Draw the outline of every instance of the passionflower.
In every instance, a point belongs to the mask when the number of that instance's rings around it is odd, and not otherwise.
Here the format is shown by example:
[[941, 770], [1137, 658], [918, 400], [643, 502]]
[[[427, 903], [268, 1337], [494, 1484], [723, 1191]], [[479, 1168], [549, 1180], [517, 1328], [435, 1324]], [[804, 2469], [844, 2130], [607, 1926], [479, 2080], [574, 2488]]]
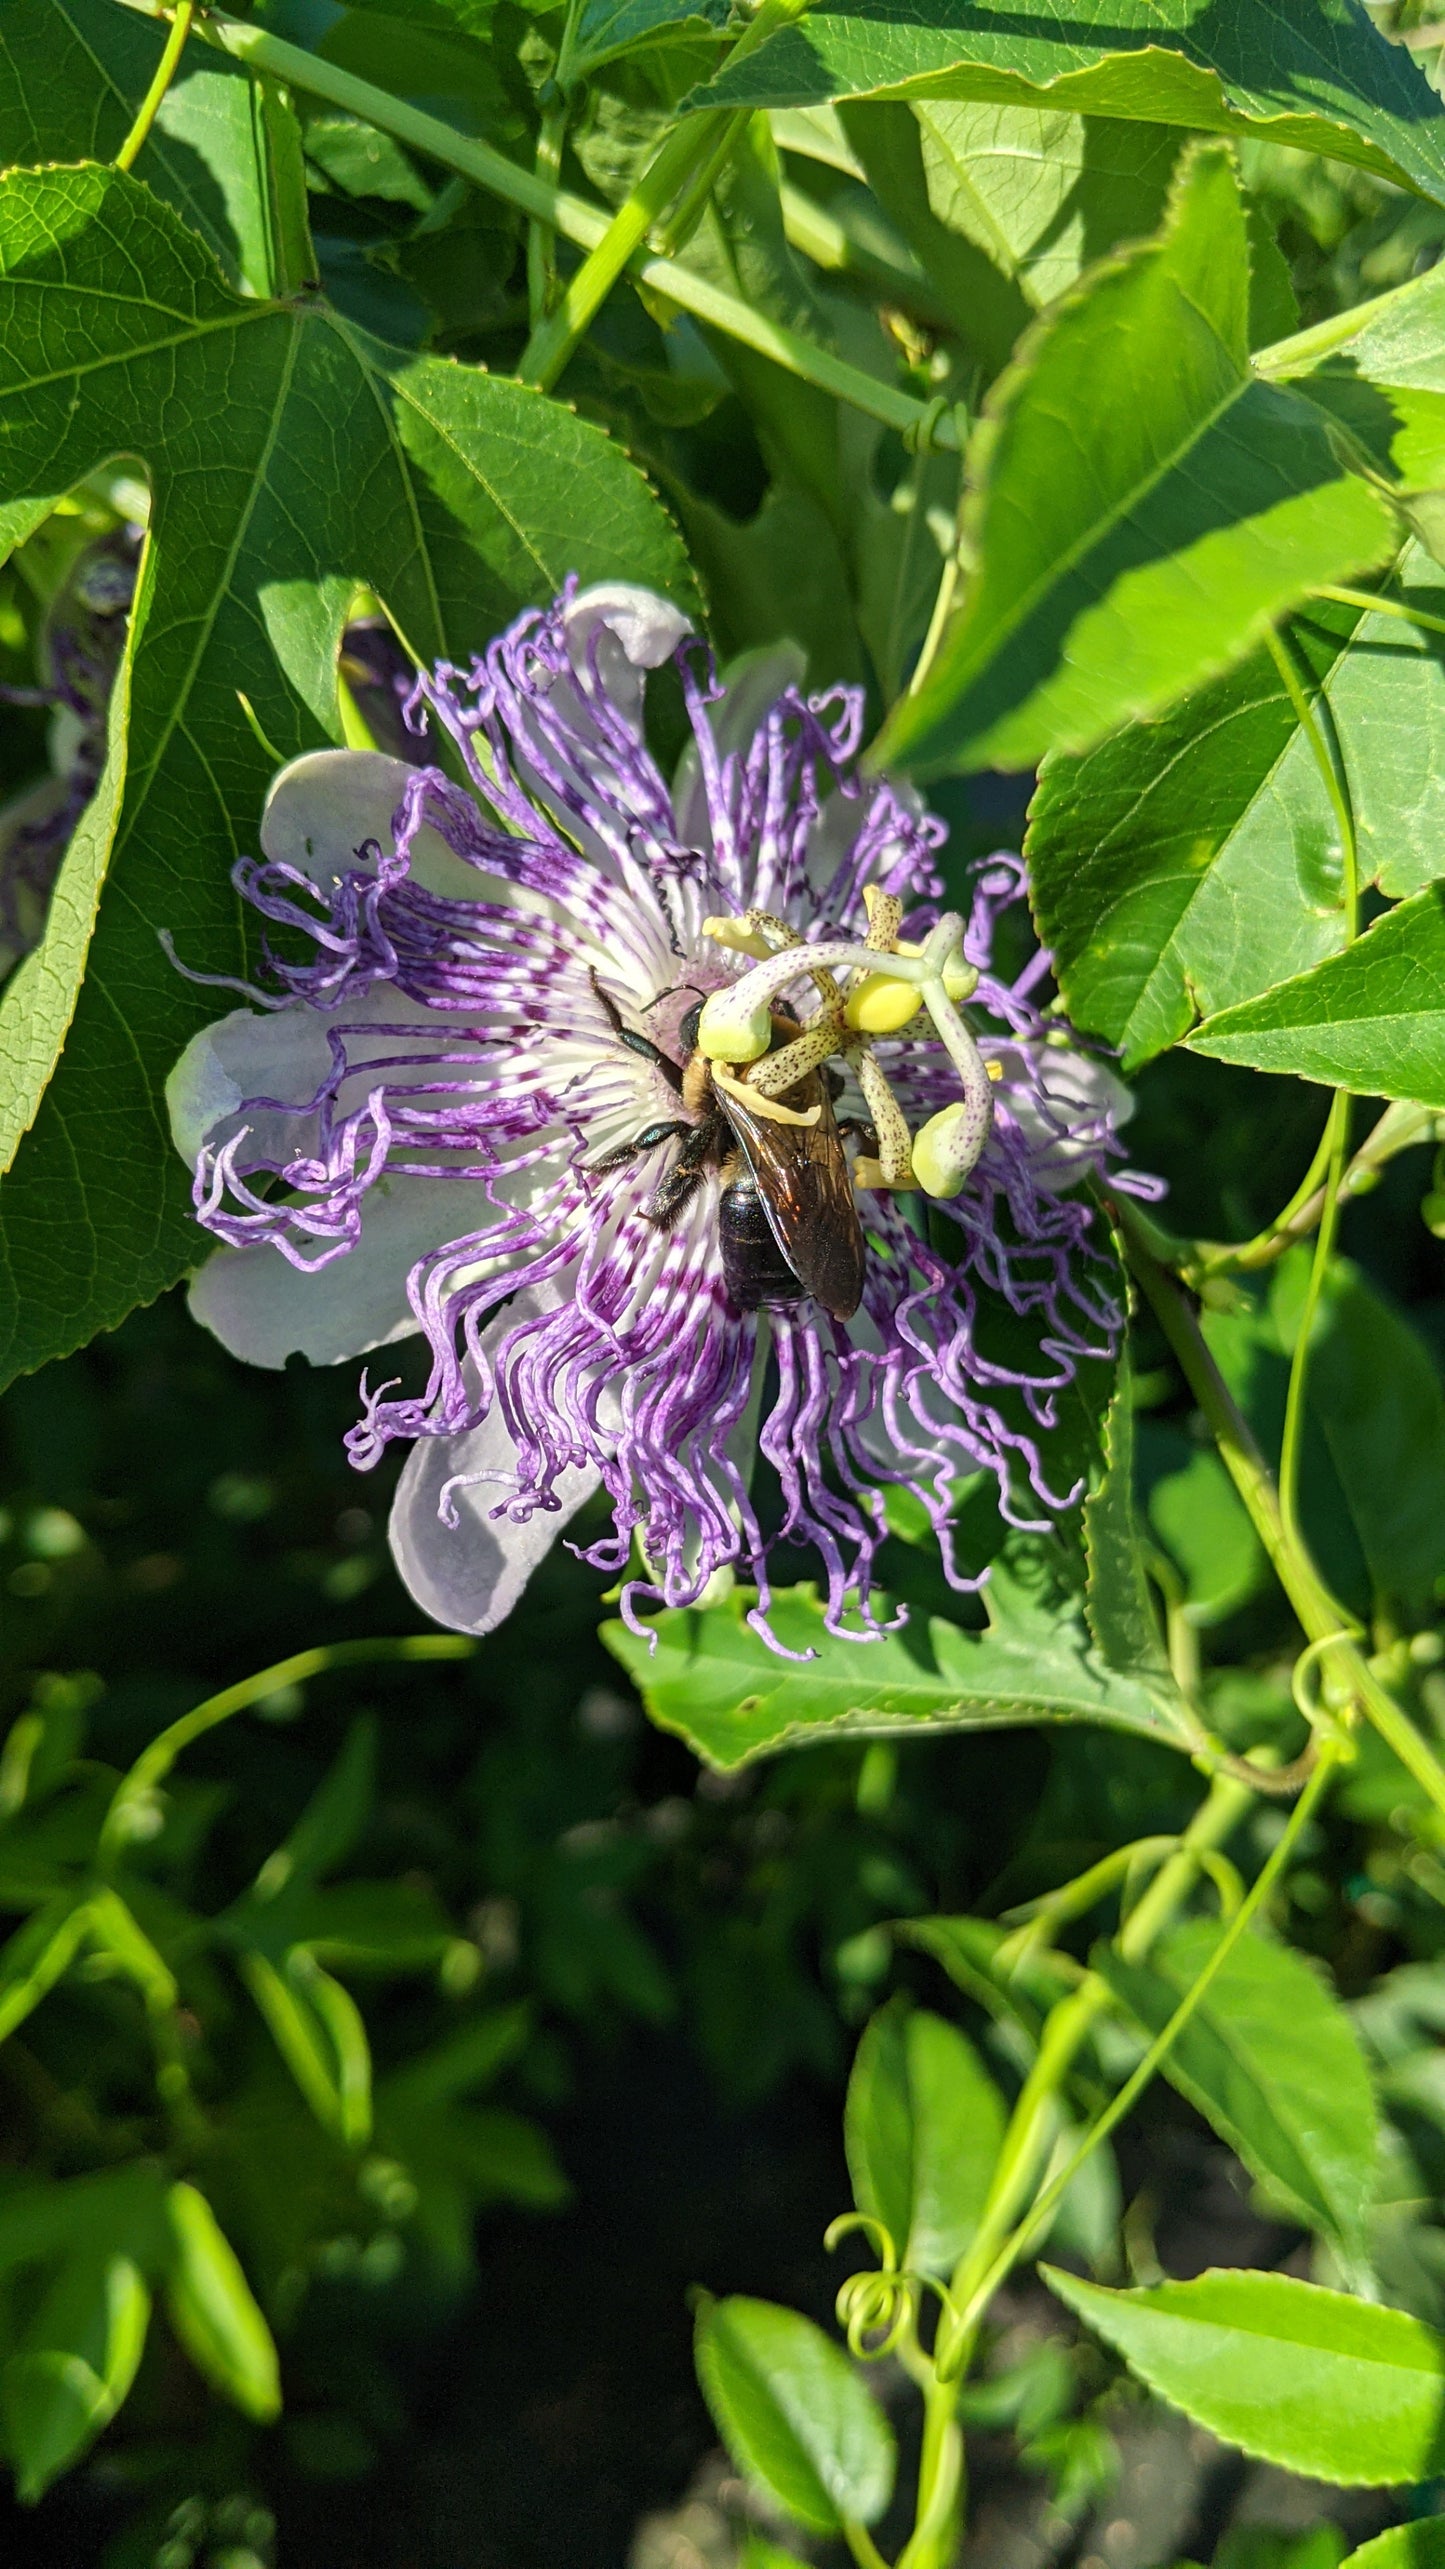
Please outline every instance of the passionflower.
[[[283, 769], [266, 802], [260, 860], [242, 859], [234, 881], [268, 926], [267, 987], [193, 1040], [169, 1084], [175, 1140], [194, 1168], [196, 1213], [220, 1246], [190, 1286], [194, 1315], [249, 1362], [337, 1362], [420, 1332], [430, 1364], [423, 1389], [365, 1380], [350, 1456], [365, 1469], [397, 1438], [412, 1443], [390, 1519], [394, 1557], [416, 1600], [440, 1623], [484, 1633], [509, 1613], [534, 1565], [585, 1502], [604, 1491], [613, 1522], [581, 1555], [621, 1579], [621, 1612], [693, 1603], [735, 1573], [757, 1586], [753, 1620], [767, 1634], [770, 1554], [781, 1544], [814, 1556], [831, 1631], [866, 1640], [884, 1628], [871, 1590], [890, 1488], [911, 1490], [935, 1529], [950, 1578], [949, 1518], [960, 1476], [986, 1471], [1011, 1522], [1045, 1523], [1078, 1492], [1051, 1486], [1038, 1437], [1079, 1361], [1108, 1349], [1122, 1322], [1077, 1184], [1113, 1152], [1128, 1093], [1034, 1002], [1047, 960], [1036, 952], [1011, 982], [993, 970], [996, 921], [1024, 890], [1019, 860], [997, 856], [975, 871], [966, 917], [940, 911], [943, 825], [898, 784], [859, 775], [860, 692], [804, 693], [795, 653], [755, 656], [723, 687], [680, 610], [640, 587], [572, 585], [548, 610], [527, 612], [466, 671], [445, 664], [418, 680], [408, 720], [441, 756], [419, 768], [373, 751], [320, 751]], [[646, 673], [674, 663], [691, 739], [670, 785], [643, 729]], [[1026, 1324], [1027, 1362], [989, 1350], [980, 1312], [994, 1302]]]

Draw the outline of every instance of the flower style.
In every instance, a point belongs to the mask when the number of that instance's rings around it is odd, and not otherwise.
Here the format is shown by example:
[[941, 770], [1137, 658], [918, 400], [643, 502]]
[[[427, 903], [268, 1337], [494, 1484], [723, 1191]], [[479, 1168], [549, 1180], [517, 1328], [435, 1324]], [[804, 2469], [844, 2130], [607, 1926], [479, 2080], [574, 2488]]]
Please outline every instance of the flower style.
[[[414, 1596], [441, 1623], [484, 1633], [509, 1613], [533, 1567], [586, 1499], [605, 1490], [613, 1525], [582, 1556], [623, 1579], [621, 1611], [692, 1603], [733, 1572], [757, 1585], [753, 1622], [766, 1634], [772, 1547], [808, 1547], [821, 1564], [829, 1629], [864, 1640], [884, 1629], [871, 1594], [889, 1487], [907, 1487], [928, 1510], [950, 1578], [949, 1513], [958, 1476], [985, 1469], [1010, 1521], [1042, 1523], [1079, 1493], [1050, 1487], [1037, 1436], [1080, 1359], [1107, 1351], [1122, 1323], [1075, 1184], [1113, 1152], [1128, 1093], [1035, 1007], [1041, 955], [1010, 984], [991, 969], [996, 920], [1024, 888], [1018, 860], [994, 857], [977, 871], [967, 920], [939, 915], [942, 826], [897, 785], [857, 774], [862, 698], [850, 688], [806, 696], [792, 651], [755, 656], [724, 691], [681, 612], [644, 589], [572, 586], [548, 611], [526, 613], [464, 673], [446, 664], [418, 682], [409, 715], [467, 782], [371, 751], [325, 751], [296, 760], [271, 787], [259, 860], [237, 866], [237, 886], [283, 941], [267, 958], [274, 986], [194, 1039], [169, 1086], [175, 1139], [194, 1167], [197, 1215], [222, 1245], [192, 1282], [192, 1309], [237, 1355], [275, 1367], [294, 1352], [328, 1364], [420, 1331], [431, 1359], [423, 1391], [371, 1383], [348, 1446], [364, 1468], [396, 1437], [413, 1441], [391, 1517], [392, 1550]], [[692, 739], [670, 788], [643, 733], [644, 678], [668, 661], [677, 668]], [[1031, 1369], [1007, 1368], [982, 1345], [979, 1300], [993, 1295], [1031, 1324]], [[776, 1532], [765, 1531], [751, 1483], [758, 1455], [772, 1468]]]

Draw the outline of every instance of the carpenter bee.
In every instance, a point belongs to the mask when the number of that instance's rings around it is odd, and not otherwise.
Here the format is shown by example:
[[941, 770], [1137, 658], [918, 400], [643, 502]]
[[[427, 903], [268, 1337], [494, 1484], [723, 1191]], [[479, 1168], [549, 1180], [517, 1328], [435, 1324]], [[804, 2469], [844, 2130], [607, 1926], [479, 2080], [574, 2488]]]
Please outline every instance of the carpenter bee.
[[[741, 1310], [813, 1297], [839, 1321], [853, 1316], [862, 1297], [865, 1247], [834, 1104], [843, 1082], [830, 1063], [807, 1073], [777, 1103], [800, 1115], [819, 1110], [809, 1125], [779, 1120], [766, 1111], [772, 1101], [759, 1098], [756, 1112], [738, 1092], [747, 1083], [734, 1080], [725, 1091], [696, 1047], [702, 1000], [681, 1020], [682, 1067], [629, 1027], [594, 977], [596, 994], [621, 1042], [658, 1068], [693, 1117], [660, 1120], [593, 1168], [606, 1169], [670, 1137], [681, 1147], [643, 1212], [647, 1220], [664, 1231], [676, 1222], [710, 1168], [721, 1173], [719, 1234], [726, 1290]], [[798, 1036], [798, 1021], [781, 1008], [773, 1011], [773, 1051]]]

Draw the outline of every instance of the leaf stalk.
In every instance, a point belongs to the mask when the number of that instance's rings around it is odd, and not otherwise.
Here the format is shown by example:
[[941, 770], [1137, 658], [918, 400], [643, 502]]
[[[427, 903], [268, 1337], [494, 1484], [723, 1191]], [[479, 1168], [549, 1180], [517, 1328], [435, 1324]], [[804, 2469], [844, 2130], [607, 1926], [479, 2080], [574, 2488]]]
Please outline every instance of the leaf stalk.
[[115, 157], [114, 166], [123, 171], [132, 169], [146, 141], [178, 67], [193, 23], [195, 0], [178, 0], [173, 20], [154, 75], [129, 132]]

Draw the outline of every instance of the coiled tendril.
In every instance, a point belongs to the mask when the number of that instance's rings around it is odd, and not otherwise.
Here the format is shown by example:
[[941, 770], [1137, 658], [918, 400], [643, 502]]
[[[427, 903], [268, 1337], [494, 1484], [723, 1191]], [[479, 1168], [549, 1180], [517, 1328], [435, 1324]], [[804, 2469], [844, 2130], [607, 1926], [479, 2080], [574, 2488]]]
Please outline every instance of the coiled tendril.
[[862, 2231], [877, 2248], [882, 2264], [876, 2269], [859, 2271], [846, 2279], [835, 2296], [836, 2315], [851, 2354], [858, 2360], [875, 2363], [896, 2352], [907, 2337], [915, 2334], [925, 2292], [934, 2292], [940, 2304], [940, 2323], [933, 2367], [940, 2380], [951, 2378], [947, 2351], [962, 2340], [961, 2316], [946, 2286], [939, 2279], [901, 2266], [891, 2233], [881, 2220], [858, 2211], [835, 2218], [824, 2234], [825, 2249], [832, 2253], [849, 2234]]

